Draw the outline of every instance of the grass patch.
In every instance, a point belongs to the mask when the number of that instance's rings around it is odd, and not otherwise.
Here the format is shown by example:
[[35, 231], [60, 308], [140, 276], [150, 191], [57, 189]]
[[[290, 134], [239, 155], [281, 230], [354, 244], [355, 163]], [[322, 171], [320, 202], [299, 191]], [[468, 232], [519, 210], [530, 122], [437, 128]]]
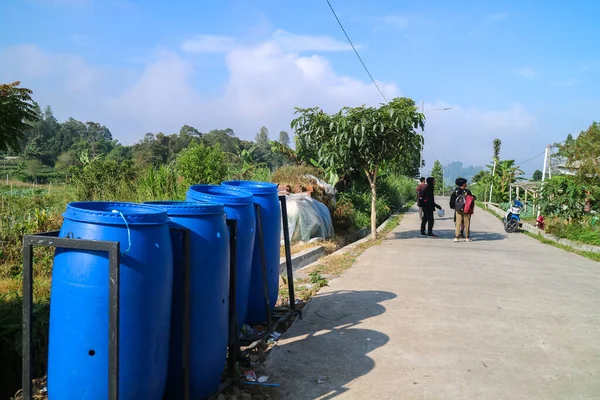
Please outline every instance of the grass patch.
[[594, 261], [600, 262], [600, 253], [597, 253], [579, 250], [569, 246], [549, 240], [538, 234], [534, 234], [526, 231], [521, 231], [526, 235], [535, 239], [539, 240], [541, 243], [549, 245], [581, 256], [590, 259]]

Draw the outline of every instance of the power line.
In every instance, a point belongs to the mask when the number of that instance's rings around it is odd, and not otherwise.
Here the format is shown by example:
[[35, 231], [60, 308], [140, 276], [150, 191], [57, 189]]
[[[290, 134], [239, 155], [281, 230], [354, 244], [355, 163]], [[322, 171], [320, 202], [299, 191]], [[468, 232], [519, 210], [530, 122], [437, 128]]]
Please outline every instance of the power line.
[[518, 163], [516, 164], [520, 166], [521, 165], [528, 162], [533, 160], [545, 154], [546, 150], [544, 150], [544, 151], [537, 155], [525, 161]]
[[379, 92], [384, 99], [387, 104], [388, 102], [386, 97], [378, 85], [369, 71], [367, 67], [360, 56], [355, 47], [346, 31], [337, 15], [332, 6], [329, 0], [326, 0], [331, 10], [339, 25], [355, 53], [368, 75]]

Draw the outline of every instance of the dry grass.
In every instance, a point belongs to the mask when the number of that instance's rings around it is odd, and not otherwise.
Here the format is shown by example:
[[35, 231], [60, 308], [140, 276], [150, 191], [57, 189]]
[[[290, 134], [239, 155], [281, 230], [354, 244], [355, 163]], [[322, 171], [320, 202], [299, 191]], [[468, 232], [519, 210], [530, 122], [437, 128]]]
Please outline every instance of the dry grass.
[[[311, 248], [322, 246], [325, 248], [326, 254], [330, 254], [334, 252], [338, 249], [344, 246], [345, 241], [344, 237], [340, 236], [336, 236], [331, 239], [321, 241], [312, 243], [298, 242], [291, 246], [291, 253], [296, 254]], [[280, 257], [285, 257], [285, 247], [281, 245], [280, 252]]]
[[300, 185], [310, 185], [315, 184], [313, 180], [305, 176], [307, 175], [311, 175], [319, 177], [319, 171], [314, 167], [306, 165], [286, 165], [275, 170], [272, 176], [272, 181], [278, 184], [291, 185], [289, 186]]

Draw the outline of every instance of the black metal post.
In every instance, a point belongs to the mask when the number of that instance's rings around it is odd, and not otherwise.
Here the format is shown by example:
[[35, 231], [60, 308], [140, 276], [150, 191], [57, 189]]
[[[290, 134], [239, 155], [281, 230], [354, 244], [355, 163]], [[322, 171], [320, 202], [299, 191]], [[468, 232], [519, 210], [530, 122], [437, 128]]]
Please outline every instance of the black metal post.
[[271, 311], [269, 295], [267, 266], [265, 250], [264, 245], [264, 240], [262, 228], [262, 220], [260, 206], [257, 204], [255, 204], [255, 209], [257, 224], [257, 230], [260, 250], [261, 254], [262, 276], [263, 281], [265, 302], [267, 317], [268, 333], [271, 333], [271, 328], [272, 324], [271, 317]]
[[183, 368], [184, 400], [189, 400], [191, 396], [191, 380], [190, 376], [191, 360], [191, 256], [190, 233], [189, 229], [180, 229], [182, 234], [184, 263], [183, 278], [183, 295], [184, 299], [183, 312]]
[[237, 303], [237, 220], [227, 219], [227, 224], [229, 228], [230, 260], [229, 302], [229, 352], [228, 363], [229, 375], [233, 378], [236, 372], [236, 366], [238, 361], [239, 345], [238, 325], [236, 305]]
[[109, 253], [109, 347], [109, 399], [114, 400], [118, 400], [119, 396], [119, 350], [120, 300], [120, 243], [116, 242], [110, 246]]
[[22, 346], [22, 380], [23, 400], [32, 400], [32, 324], [33, 314], [32, 310], [33, 304], [33, 247], [30, 242], [29, 238], [25, 236], [23, 242], [23, 304], [22, 327], [23, 331]]
[[288, 222], [287, 207], [286, 196], [282, 194], [279, 198], [281, 205], [281, 210], [283, 226], [284, 242], [286, 263], [289, 297], [290, 308], [294, 310], [296, 309], [295, 298], [295, 294], [293, 276], [293, 268], [291, 256], [291, 250], [289, 232]]

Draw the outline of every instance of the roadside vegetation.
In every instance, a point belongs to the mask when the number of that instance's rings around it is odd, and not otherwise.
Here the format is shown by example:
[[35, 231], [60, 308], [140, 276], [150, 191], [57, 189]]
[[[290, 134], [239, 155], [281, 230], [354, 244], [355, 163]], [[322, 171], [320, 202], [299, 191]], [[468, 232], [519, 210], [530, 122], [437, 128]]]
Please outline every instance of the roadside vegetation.
[[[109, 128], [100, 122], [78, 120], [71, 118], [61, 122], [55, 118], [50, 106], [42, 107], [33, 101], [31, 92], [17, 82], [0, 87], [0, 252], [0, 398], [10, 397], [21, 386], [22, 235], [61, 229], [63, 211], [69, 202], [99, 200], [141, 202], [151, 200], [182, 200], [190, 183], [217, 183], [232, 179], [272, 181], [293, 191], [302, 191], [310, 185], [313, 196], [328, 205], [337, 235], [325, 244], [331, 252], [345, 244], [345, 237], [364, 228], [379, 224], [414, 199], [415, 178], [419, 169], [419, 155], [422, 138], [414, 130], [424, 122], [411, 99], [395, 99], [388, 105], [377, 108], [345, 108], [339, 113], [328, 115], [313, 109], [298, 109], [298, 118], [291, 124], [296, 134], [295, 151], [287, 132], [281, 130], [274, 140], [266, 127], [259, 127], [253, 141], [242, 139], [230, 128], [202, 132], [190, 125], [183, 125], [177, 133], [145, 133], [140, 141], [128, 147], [114, 139]], [[35, 249], [34, 281], [34, 376], [44, 376], [46, 367], [50, 294], [53, 250]], [[337, 191], [335, 202], [319, 188], [312, 176], [333, 185]], [[317, 271], [312, 278], [318, 285], [324, 282]], [[312, 135], [317, 131], [325, 145], [321, 146]], [[402, 151], [394, 151], [393, 143], [402, 145]], [[306, 245], [300, 243], [293, 245], [297, 251]], [[376, 119], [365, 122], [365, 115]], [[343, 139], [343, 144], [333, 144]]]

